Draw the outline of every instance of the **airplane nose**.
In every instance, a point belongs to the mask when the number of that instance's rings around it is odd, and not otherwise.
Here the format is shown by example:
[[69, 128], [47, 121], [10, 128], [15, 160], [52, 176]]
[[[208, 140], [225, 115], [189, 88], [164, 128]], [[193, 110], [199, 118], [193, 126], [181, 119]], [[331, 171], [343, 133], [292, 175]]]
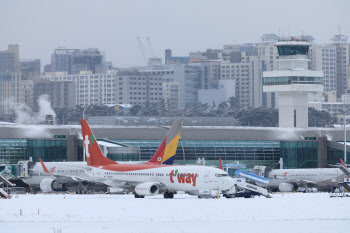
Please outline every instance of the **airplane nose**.
[[222, 183], [225, 188], [223, 189], [227, 189], [231, 188], [235, 184], [233, 179], [230, 177], [224, 177], [226, 178], [222, 179]]

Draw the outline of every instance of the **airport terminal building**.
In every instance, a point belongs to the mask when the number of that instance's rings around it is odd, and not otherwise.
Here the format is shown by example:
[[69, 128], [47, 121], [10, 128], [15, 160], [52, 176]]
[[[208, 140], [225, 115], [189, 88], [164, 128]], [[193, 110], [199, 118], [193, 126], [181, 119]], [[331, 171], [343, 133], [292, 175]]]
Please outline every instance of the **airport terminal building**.
[[[238, 161], [250, 168], [256, 165], [263, 165], [268, 166], [276, 163], [283, 157], [284, 168], [308, 168], [327, 167], [327, 164], [338, 163], [340, 158], [344, 158], [344, 146], [343, 142], [344, 133], [343, 128], [310, 128], [306, 129], [288, 128], [238, 127], [232, 126], [183, 126], [175, 160], [175, 164], [194, 164], [198, 158], [205, 158], [208, 164], [218, 165], [219, 157], [226, 163]], [[83, 161], [83, 145], [80, 125], [38, 125], [0, 124], [0, 164], [15, 164], [21, 160], [27, 160], [31, 157], [35, 163], [40, 156], [44, 161]], [[110, 158], [117, 161], [147, 161], [152, 157], [169, 128], [153, 126], [104, 126], [92, 125], [91, 127], [104, 153]], [[346, 150], [350, 152], [350, 148], [348, 145]], [[346, 157], [350, 157], [349, 152]]]

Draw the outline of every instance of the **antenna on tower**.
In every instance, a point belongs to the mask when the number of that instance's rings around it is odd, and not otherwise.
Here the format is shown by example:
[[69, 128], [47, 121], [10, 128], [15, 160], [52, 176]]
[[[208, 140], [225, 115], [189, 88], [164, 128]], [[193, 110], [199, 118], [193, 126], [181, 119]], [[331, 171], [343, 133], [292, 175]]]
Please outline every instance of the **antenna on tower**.
[[144, 59], [146, 65], [147, 65], [147, 61], [145, 53], [140, 39], [141, 38], [137, 37], [138, 44]]

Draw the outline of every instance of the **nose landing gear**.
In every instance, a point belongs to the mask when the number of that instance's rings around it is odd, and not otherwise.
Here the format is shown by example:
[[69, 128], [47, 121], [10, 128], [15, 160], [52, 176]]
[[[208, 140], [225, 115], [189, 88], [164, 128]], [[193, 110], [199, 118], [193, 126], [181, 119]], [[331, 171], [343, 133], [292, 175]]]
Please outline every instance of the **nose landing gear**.
[[165, 192], [164, 194], [164, 198], [167, 199], [172, 199], [174, 197], [174, 193], [170, 192]]

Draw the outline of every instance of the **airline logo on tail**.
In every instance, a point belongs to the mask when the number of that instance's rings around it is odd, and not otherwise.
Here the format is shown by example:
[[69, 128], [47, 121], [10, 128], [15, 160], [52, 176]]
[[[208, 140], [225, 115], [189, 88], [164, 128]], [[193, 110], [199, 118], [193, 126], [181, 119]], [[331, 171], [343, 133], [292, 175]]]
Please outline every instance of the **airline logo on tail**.
[[50, 170], [52, 171], [50, 173], [49, 171], [39, 156], [39, 160], [42, 166], [45, 173], [49, 174], [53, 174], [55, 169], [56, 169], [56, 167], [52, 167]]
[[85, 141], [84, 139], [85, 148], [85, 152], [87, 157], [90, 157], [89, 149], [89, 145], [92, 146], [95, 141], [95, 139], [93, 135], [93, 134], [90, 135], [90, 139], [89, 141], [89, 136], [87, 135], [85, 135]]
[[108, 165], [117, 164], [115, 161], [111, 160], [104, 156], [93, 133], [92, 132], [86, 120], [85, 119], [81, 119], [81, 123], [83, 138], [84, 138], [83, 143], [84, 143], [85, 153], [87, 160], [87, 164], [90, 166], [104, 166]]

